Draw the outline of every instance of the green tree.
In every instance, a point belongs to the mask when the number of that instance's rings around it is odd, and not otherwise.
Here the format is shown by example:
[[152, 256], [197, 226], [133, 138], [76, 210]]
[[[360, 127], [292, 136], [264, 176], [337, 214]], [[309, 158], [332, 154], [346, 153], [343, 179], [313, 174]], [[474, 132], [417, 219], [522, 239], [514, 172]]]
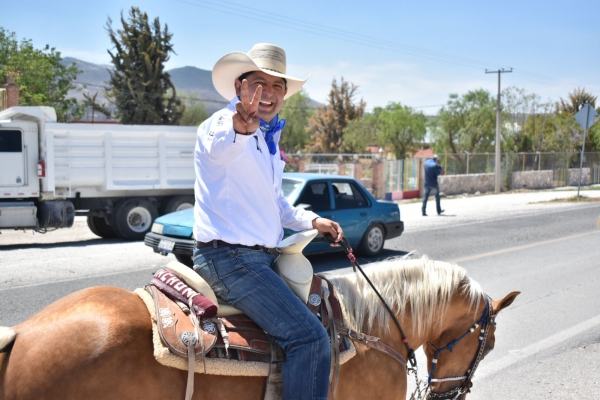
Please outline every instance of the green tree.
[[576, 114], [587, 102], [594, 107], [598, 96], [594, 96], [591, 94], [586, 92], [584, 88], [577, 88], [571, 93], [569, 93], [567, 101], [561, 98], [557, 105], [557, 113]]
[[200, 101], [194, 101], [191, 105], [187, 104], [183, 113], [182, 117], [180, 121], [180, 125], [185, 126], [198, 126], [205, 120], [210, 117], [206, 109], [204, 102]]
[[401, 105], [400, 103], [390, 103], [383, 109], [376, 109], [375, 113], [377, 117], [379, 126], [378, 135], [378, 144], [381, 146], [391, 146], [394, 150], [395, 155], [397, 159], [401, 159], [406, 158], [407, 154], [412, 152], [415, 148], [417, 142], [421, 142], [424, 138], [426, 133], [426, 117], [420, 112], [416, 112], [410, 107]]
[[[83, 93], [84, 100], [83, 101], [83, 105], [86, 109], [90, 108], [95, 111], [102, 113], [110, 118], [112, 114], [110, 110], [104, 105], [97, 102], [98, 91], [91, 96], [87, 93]], [[92, 122], [93, 120], [93, 113], [92, 115]]]
[[[572, 140], [567, 144], [575, 150], [580, 150], [584, 129], [577, 123], [573, 124], [574, 120], [571, 121], [576, 113], [586, 104], [590, 104], [594, 108], [598, 97], [586, 92], [584, 88], [578, 88], [568, 94], [567, 101], [561, 98], [557, 105], [556, 127], [562, 138], [566, 136], [570, 136]], [[595, 124], [588, 130], [588, 134], [586, 138], [585, 150], [590, 151], [600, 149], [600, 127]], [[579, 141], [579, 145], [575, 144]]]
[[74, 63], [69, 66], [61, 65], [61, 53], [54, 48], [47, 45], [42, 49], [36, 49], [30, 39], [17, 40], [16, 33], [8, 31], [0, 26], [0, 77], [10, 75], [15, 77], [15, 82], [20, 88], [20, 106], [51, 106], [56, 110], [58, 121], [67, 121], [69, 113], [73, 110], [78, 111], [76, 99], [67, 98], [68, 91], [74, 88], [73, 82], [80, 72]]
[[117, 116], [122, 124], [155, 124], [178, 125], [185, 107], [177, 96], [175, 87], [171, 80], [170, 75], [164, 70], [164, 64], [170, 59], [170, 53], [174, 52], [171, 40], [173, 35], [168, 30], [167, 24], [162, 30], [158, 17], [150, 25], [147, 14], [142, 12], [136, 7], [132, 7], [129, 13], [129, 22], [121, 14], [121, 21], [123, 28], [114, 31], [112, 27], [112, 21], [109, 17], [106, 27], [107, 32], [114, 47], [114, 52], [108, 51], [115, 69], [110, 72], [110, 78], [107, 96], [118, 109]]
[[[525, 89], [514, 87], [508, 87], [502, 91], [502, 105], [503, 109], [502, 122], [504, 127], [503, 148], [514, 151], [531, 151], [533, 146], [532, 138], [528, 134], [525, 128], [527, 120], [536, 115], [541, 105], [540, 97], [534, 93], [528, 93]], [[531, 127], [536, 127], [534, 123]]]
[[385, 144], [380, 144], [379, 126], [377, 117], [374, 112], [364, 114], [362, 118], [356, 119], [349, 121], [343, 131], [344, 143], [344, 147], [348, 152], [357, 153], [364, 153], [369, 145], [385, 146]]
[[471, 91], [460, 97], [456, 94], [451, 94], [446, 106], [442, 107], [433, 126], [434, 130], [436, 152], [462, 153], [466, 151], [471, 153], [492, 151], [495, 143], [496, 119], [496, 99], [486, 90], [480, 89]]
[[544, 103], [544, 106], [536, 113], [528, 117], [525, 123], [524, 130], [524, 137], [528, 137], [531, 142], [531, 151], [542, 152], [551, 151], [553, 146], [555, 131], [554, 121], [555, 115], [553, 112], [553, 104], [549, 103]]
[[358, 86], [346, 81], [342, 77], [339, 85], [334, 77], [329, 95], [328, 104], [317, 106], [317, 111], [309, 120], [309, 132], [313, 144], [309, 146], [309, 150], [318, 153], [323, 153], [342, 152], [346, 150], [343, 141], [343, 131], [349, 121], [357, 119], [363, 116], [366, 104], [361, 98], [356, 104], [354, 100]]
[[301, 90], [286, 100], [280, 113], [280, 117], [286, 120], [286, 124], [280, 140], [280, 148], [287, 152], [295, 152], [304, 149], [309, 142], [309, 136], [307, 131], [309, 118], [314, 114], [314, 109], [311, 105], [309, 96], [305, 90]]
[[390, 103], [384, 108], [378, 107], [371, 113], [367, 114], [361, 119], [350, 121], [344, 130], [344, 140], [345, 146], [356, 152], [363, 152], [368, 145], [376, 145], [382, 147], [392, 147], [397, 159], [403, 159], [416, 148], [416, 143], [424, 139], [426, 132], [426, 117], [421, 113], [399, 103]]
[[[600, 121], [597, 121], [591, 128], [588, 133], [589, 134], [594, 147], [594, 150], [600, 150]], [[599, 106], [596, 110], [599, 115], [600, 113], [600, 108]]]

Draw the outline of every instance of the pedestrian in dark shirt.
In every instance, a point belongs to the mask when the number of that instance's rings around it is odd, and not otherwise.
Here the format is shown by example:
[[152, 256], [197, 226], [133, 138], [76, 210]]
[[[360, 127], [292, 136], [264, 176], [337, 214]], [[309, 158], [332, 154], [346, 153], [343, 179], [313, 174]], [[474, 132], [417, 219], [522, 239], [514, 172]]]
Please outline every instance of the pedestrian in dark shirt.
[[437, 155], [433, 154], [433, 158], [427, 160], [424, 165], [425, 173], [425, 193], [423, 198], [422, 209], [422, 215], [427, 217], [426, 211], [426, 207], [428, 199], [432, 191], [434, 192], [435, 196], [436, 203], [436, 207], [438, 215], [442, 214], [445, 210], [441, 209], [439, 192], [438, 177], [443, 171], [440, 165], [438, 164]]

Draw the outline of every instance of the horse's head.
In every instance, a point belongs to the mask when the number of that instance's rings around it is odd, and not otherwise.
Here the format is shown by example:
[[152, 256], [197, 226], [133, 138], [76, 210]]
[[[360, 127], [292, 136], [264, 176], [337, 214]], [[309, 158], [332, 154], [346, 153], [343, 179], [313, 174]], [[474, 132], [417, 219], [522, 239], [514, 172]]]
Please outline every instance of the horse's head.
[[494, 348], [495, 340], [495, 318], [500, 311], [510, 305], [520, 292], [512, 292], [500, 300], [496, 301], [485, 296], [485, 301], [480, 303], [480, 308], [470, 307], [459, 300], [460, 306], [450, 307], [444, 319], [446, 321], [439, 336], [423, 345], [428, 362], [430, 391], [428, 399], [465, 399], [469, 390], [472, 385], [471, 380], [479, 362]]

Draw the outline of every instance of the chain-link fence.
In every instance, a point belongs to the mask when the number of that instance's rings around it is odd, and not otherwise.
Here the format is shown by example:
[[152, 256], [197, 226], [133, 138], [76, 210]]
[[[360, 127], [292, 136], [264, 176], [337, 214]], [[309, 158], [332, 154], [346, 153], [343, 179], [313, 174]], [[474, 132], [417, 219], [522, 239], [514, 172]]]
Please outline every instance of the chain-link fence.
[[[421, 158], [397, 160], [378, 154], [295, 154], [289, 156], [286, 171], [332, 174], [353, 177], [360, 181], [366, 188], [380, 198], [384, 198], [386, 193], [414, 191], [420, 188], [422, 164], [425, 160]], [[536, 187], [521, 184], [523, 177], [516, 183], [514, 173], [527, 172], [531, 175], [536, 175], [535, 170], [546, 179], [545, 187], [577, 186], [579, 178], [580, 152], [556, 152], [552, 153], [536, 152], [534, 153], [501, 153], [501, 161], [502, 181], [504, 190], [526, 187]], [[438, 153], [438, 160], [444, 171], [444, 175], [460, 176], [478, 174], [495, 174], [495, 153], [464, 153], [460, 154]], [[582, 181], [582, 185], [600, 184], [600, 152], [584, 153]]]

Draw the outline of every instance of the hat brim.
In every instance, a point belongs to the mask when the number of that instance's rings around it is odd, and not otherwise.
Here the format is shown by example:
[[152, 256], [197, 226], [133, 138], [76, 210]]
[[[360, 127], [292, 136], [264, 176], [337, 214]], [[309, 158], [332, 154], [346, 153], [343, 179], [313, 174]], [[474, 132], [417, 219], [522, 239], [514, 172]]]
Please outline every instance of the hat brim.
[[235, 97], [236, 93], [234, 83], [237, 78], [246, 72], [257, 71], [261, 71], [269, 75], [280, 77], [286, 79], [287, 85], [287, 92], [283, 99], [286, 99], [298, 92], [310, 76], [303, 80], [270, 70], [259, 68], [247, 54], [240, 52], [233, 52], [226, 55], [219, 59], [213, 68], [212, 75], [213, 85], [219, 94], [229, 101]]

